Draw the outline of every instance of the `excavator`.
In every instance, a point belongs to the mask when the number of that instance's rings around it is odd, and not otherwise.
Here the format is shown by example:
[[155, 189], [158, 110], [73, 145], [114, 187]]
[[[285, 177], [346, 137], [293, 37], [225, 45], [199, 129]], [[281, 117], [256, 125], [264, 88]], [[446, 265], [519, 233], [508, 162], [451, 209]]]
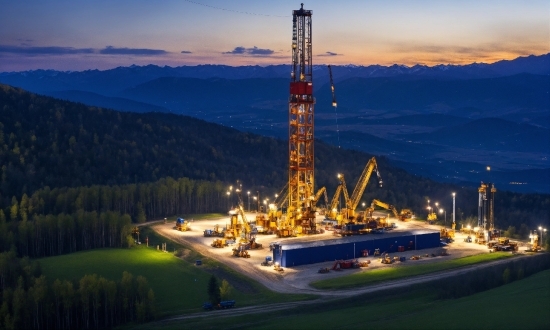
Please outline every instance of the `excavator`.
[[376, 199], [374, 199], [371, 204], [371, 207], [378, 206], [391, 211], [396, 218], [402, 221], [406, 221], [412, 217], [412, 213], [409, 209], [405, 209], [400, 212], [398, 212], [396, 208], [392, 205], [382, 202]]
[[375, 171], [377, 176], [379, 187], [382, 187], [382, 179], [377, 167], [375, 157], [372, 157], [367, 163], [352, 193], [351, 197], [348, 196], [348, 193], [344, 183], [343, 190], [346, 201], [346, 208], [343, 212], [347, 220], [353, 221], [356, 216], [355, 211], [365, 190], [369, 180], [373, 171]]

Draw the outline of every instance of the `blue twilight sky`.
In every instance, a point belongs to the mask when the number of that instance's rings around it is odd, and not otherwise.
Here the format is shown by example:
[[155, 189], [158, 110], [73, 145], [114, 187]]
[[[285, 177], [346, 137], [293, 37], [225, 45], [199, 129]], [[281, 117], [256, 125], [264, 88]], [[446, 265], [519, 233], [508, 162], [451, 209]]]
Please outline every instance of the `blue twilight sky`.
[[[153, 64], [172, 66], [206, 64], [251, 65], [289, 64], [292, 27], [292, 10], [300, 8], [300, 1], [274, 0], [93, 0], [0, 0], [0, 72], [36, 69], [77, 70], [92, 69], [106, 69], [120, 66]], [[313, 11], [313, 47], [315, 64], [388, 64], [465, 64], [475, 62], [491, 62], [533, 54], [538, 55], [550, 52], [550, 0], [538, 1], [478, 0], [447, 1], [441, 0], [369, 0], [313, 0], [304, 2], [304, 8]]]

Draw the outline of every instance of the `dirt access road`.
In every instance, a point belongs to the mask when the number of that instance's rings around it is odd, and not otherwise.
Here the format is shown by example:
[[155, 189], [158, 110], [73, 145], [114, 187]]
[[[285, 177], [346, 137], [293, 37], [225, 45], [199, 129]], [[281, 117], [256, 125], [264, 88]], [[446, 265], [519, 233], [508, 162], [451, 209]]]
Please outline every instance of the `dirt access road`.
[[[369, 267], [357, 269], [348, 269], [341, 271], [333, 271], [323, 274], [318, 273], [319, 268], [332, 268], [334, 262], [328, 262], [285, 268], [283, 272], [276, 272], [273, 268], [260, 265], [266, 256], [272, 256], [269, 246], [272, 241], [301, 242], [335, 238], [330, 231], [317, 235], [295, 238], [279, 239], [273, 235], [258, 235], [256, 241], [263, 244], [263, 249], [257, 250], [250, 250], [250, 258], [243, 258], [233, 257], [231, 247], [219, 248], [214, 248], [209, 245], [215, 238], [203, 236], [203, 230], [212, 229], [216, 224], [223, 226], [228, 222], [230, 218], [219, 218], [191, 222], [191, 231], [181, 232], [174, 229], [174, 222], [156, 224], [151, 227], [161, 235], [171, 240], [190, 246], [203, 255], [226, 265], [250, 278], [262, 284], [270, 290], [281, 293], [295, 293], [312, 294], [327, 297], [342, 297], [361, 294], [395, 286], [405, 286], [442, 277], [446, 274], [457, 274], [457, 270], [432, 274], [374, 285], [362, 288], [347, 290], [319, 290], [312, 287], [308, 284], [317, 280], [337, 277], [359, 272], [367, 272], [373, 269], [388, 267], [405, 267], [423, 263], [430, 263], [482, 253], [489, 253], [485, 246], [464, 242], [464, 235], [457, 233], [455, 242], [444, 248], [449, 256], [439, 256], [442, 249], [438, 248], [403, 252], [391, 256], [405, 256], [408, 261], [404, 263], [382, 264], [377, 257], [356, 258], [360, 261], [370, 261]], [[431, 226], [419, 221], [410, 221], [408, 222], [397, 222], [398, 230], [404, 231], [418, 229], [440, 230], [440, 226]], [[408, 260], [413, 255], [434, 255], [438, 255], [437, 257], [427, 257], [416, 261]], [[494, 263], [462, 268], [460, 271], [468, 271]], [[247, 218], [253, 218], [254, 214], [247, 214]]]

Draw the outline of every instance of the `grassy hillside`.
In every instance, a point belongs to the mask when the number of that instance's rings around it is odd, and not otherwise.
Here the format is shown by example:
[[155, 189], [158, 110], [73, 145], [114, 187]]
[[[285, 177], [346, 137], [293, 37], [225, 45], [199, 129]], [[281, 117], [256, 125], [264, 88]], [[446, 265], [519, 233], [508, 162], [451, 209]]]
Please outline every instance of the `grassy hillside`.
[[[150, 286], [154, 291], [157, 304], [157, 309], [162, 316], [200, 311], [203, 302], [208, 300], [207, 285], [210, 275], [214, 272], [219, 280], [226, 279], [233, 287], [231, 298], [237, 300], [240, 306], [255, 304], [290, 301], [310, 298], [304, 295], [286, 295], [273, 293], [254, 281], [245, 278], [224, 266], [211, 260], [201, 258], [205, 264], [196, 267], [192, 261], [175, 257], [173, 253], [166, 253], [156, 250], [153, 246], [162, 242], [160, 238], [151, 237], [151, 247], [142, 246], [130, 249], [105, 249], [75, 253], [66, 255], [40, 259], [42, 270], [47, 279], [51, 281], [55, 279], [78, 279], [87, 274], [96, 274], [112, 280], [119, 280], [125, 270], [136, 276], [140, 275], [146, 277]], [[177, 247], [169, 242], [168, 250], [172, 251]]]
[[[535, 329], [547, 329], [550, 325], [550, 316], [546, 308], [550, 303], [550, 269], [513, 283], [467, 297], [451, 300], [438, 300], [428, 287], [417, 287], [382, 295], [378, 293], [372, 296], [356, 297], [346, 300], [308, 307], [298, 311], [281, 312], [268, 314], [217, 319], [218, 318], [204, 318], [185, 321], [185, 328], [199, 327], [212, 329], [221, 328], [244, 329], [375, 329]], [[182, 322], [148, 324], [146, 328], [167, 329], [178, 329], [182, 327]]]

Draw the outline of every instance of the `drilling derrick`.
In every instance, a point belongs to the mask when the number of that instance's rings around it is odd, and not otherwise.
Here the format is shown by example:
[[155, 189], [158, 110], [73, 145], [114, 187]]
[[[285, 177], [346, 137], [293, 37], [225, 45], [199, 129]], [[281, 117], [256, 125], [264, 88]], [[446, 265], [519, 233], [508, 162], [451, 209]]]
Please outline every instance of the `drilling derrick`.
[[289, 236], [293, 234], [310, 233], [315, 231], [315, 211], [312, 207], [312, 202], [315, 197], [314, 188], [314, 106], [315, 100], [312, 93], [312, 11], [304, 9], [301, 3], [301, 9], [293, 11], [292, 54], [292, 67], [290, 87], [289, 112], [289, 201], [286, 219], [282, 225], [279, 236]]
[[496, 189], [492, 183], [486, 183], [482, 182], [478, 190], [479, 194], [478, 203], [478, 226], [483, 230], [487, 230], [491, 231], [494, 230], [494, 196]]

